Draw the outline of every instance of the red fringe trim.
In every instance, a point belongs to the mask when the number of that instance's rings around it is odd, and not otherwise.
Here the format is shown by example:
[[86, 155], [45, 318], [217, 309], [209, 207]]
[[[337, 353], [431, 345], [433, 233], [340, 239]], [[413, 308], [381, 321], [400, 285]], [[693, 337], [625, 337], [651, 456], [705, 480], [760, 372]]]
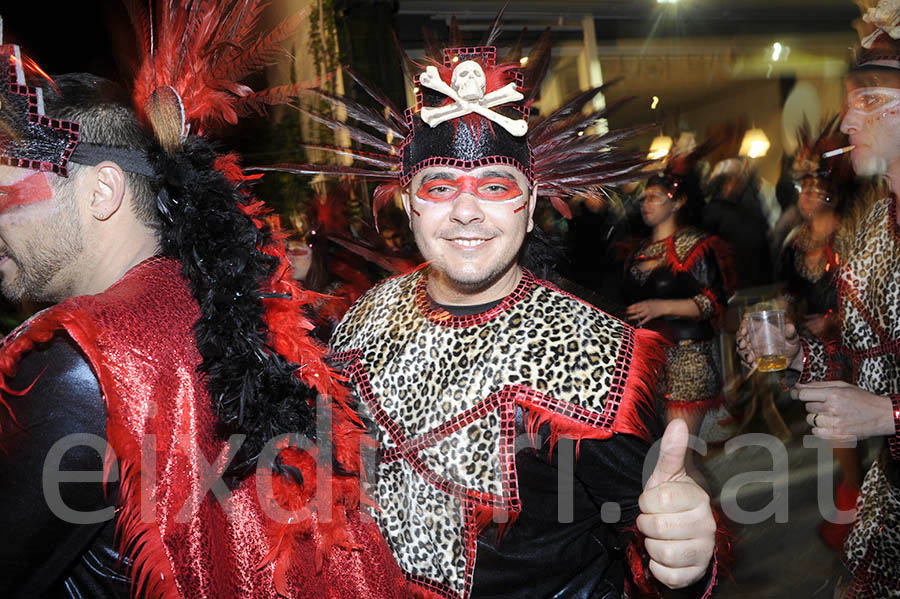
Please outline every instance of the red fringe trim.
[[523, 404], [524, 412], [524, 423], [525, 429], [532, 443], [536, 442], [538, 432], [542, 426], [549, 425], [550, 429], [549, 444], [549, 450], [551, 454], [561, 438], [576, 440], [576, 456], [582, 439], [609, 439], [614, 431], [576, 421], [567, 416], [554, 412], [549, 412], [532, 404]]
[[723, 404], [724, 402], [724, 396], [720, 395], [710, 399], [694, 401], [673, 401], [667, 400], [666, 404], [666, 408], [669, 414], [682, 414], [680, 413], [695, 414], [698, 412], [703, 412]]
[[520, 513], [516, 511], [502, 511], [505, 521], [496, 523], [495, 516], [499, 515], [495, 507], [478, 504], [473, 504], [473, 513], [476, 536], [492, 524], [497, 524], [497, 537], [498, 543], [502, 538], [508, 529], [517, 519]]
[[[626, 550], [626, 560], [632, 574], [630, 578], [626, 577], [625, 586], [628, 596], [637, 599], [658, 599], [663, 596], [663, 587], [655, 579], [649, 569], [649, 558], [644, 545], [645, 537], [634, 525], [624, 530], [634, 535]], [[727, 519], [718, 507], [712, 506], [712, 512], [717, 525], [715, 546], [711, 564], [711, 578], [701, 599], [708, 599], [720, 578], [723, 574], [731, 579], [731, 571], [735, 562], [733, 546], [735, 538]]]
[[622, 393], [617, 415], [613, 425], [613, 432], [631, 434], [650, 442], [655, 441], [655, 433], [648, 428], [647, 423], [659, 422], [658, 408], [656, 399], [661, 392], [661, 386], [665, 373], [666, 359], [665, 350], [669, 343], [660, 335], [647, 329], [635, 329], [634, 334], [634, 346], [630, 363], [627, 367], [625, 387]]
[[703, 256], [706, 251], [710, 251], [715, 257], [722, 275], [727, 295], [731, 295], [738, 287], [737, 273], [732, 250], [728, 244], [716, 236], [707, 236], [699, 241], [688, 253], [682, 262], [675, 256], [671, 257], [678, 261], [671, 265], [678, 270], [685, 271], [690, 269]]

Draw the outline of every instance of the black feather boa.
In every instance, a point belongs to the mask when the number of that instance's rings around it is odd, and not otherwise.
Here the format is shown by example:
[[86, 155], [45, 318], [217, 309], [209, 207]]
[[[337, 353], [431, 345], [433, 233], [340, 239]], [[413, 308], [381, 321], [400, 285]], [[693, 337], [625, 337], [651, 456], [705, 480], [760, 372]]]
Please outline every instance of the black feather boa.
[[215, 411], [227, 435], [238, 434], [246, 435], [243, 445], [226, 472], [226, 480], [232, 485], [253, 471], [263, 446], [276, 436], [286, 433], [300, 433], [315, 438], [315, 416], [313, 412], [317, 391], [301, 382], [295, 375], [298, 365], [290, 363], [270, 346], [261, 291], [278, 266], [278, 259], [261, 251], [271, 240], [271, 230], [259, 228], [240, 208], [250, 197], [214, 167], [217, 155], [213, 143], [201, 137], [189, 136], [182, 150], [170, 156], [161, 151], [152, 156], [160, 174], [158, 206], [163, 218], [161, 237], [164, 253], [179, 260], [203, 315], [193, 328], [202, 360], [201, 366]]

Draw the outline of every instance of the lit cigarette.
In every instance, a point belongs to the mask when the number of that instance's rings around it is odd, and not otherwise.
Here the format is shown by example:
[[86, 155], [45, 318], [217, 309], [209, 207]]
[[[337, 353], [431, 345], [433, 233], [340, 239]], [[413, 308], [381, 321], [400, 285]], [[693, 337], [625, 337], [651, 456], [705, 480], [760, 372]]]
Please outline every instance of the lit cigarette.
[[828, 158], [836, 156], [852, 151], [855, 147], [855, 145], [849, 145], [844, 147], [827, 152], [822, 154], [822, 158]]

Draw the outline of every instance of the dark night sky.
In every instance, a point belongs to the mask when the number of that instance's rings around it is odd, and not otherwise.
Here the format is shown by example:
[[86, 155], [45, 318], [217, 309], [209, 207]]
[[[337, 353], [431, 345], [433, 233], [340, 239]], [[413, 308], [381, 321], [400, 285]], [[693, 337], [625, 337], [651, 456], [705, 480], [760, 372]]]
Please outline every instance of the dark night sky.
[[121, 73], [118, 63], [128, 64], [127, 56], [134, 44], [134, 38], [121, 0], [93, 0], [36, 2], [32, 0], [3, 0], [0, 12], [4, 22], [4, 42], [18, 43], [26, 54], [34, 59], [50, 74], [58, 73], [86, 71], [109, 78], [121, 80]]

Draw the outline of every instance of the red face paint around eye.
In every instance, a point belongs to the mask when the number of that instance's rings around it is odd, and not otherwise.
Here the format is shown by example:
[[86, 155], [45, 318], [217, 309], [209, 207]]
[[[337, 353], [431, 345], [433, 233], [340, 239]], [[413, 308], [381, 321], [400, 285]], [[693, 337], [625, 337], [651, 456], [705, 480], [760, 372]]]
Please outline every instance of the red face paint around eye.
[[485, 201], [503, 201], [513, 199], [521, 196], [523, 192], [516, 181], [510, 178], [496, 176], [479, 178], [467, 175], [452, 179], [437, 179], [429, 181], [423, 184], [415, 194], [421, 200], [436, 203], [452, 201], [464, 192], [468, 192]]
[[54, 195], [44, 172], [37, 172], [10, 185], [4, 186], [0, 184], [0, 215], [15, 208], [51, 199]]

